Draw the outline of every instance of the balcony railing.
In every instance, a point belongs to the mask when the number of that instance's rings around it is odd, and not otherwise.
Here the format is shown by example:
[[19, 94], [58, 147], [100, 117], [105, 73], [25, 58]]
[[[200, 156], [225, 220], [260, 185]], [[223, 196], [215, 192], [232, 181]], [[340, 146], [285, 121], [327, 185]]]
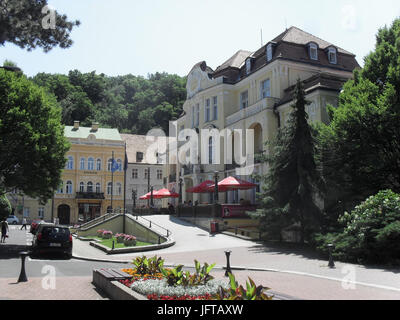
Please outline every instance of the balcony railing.
[[277, 98], [269, 97], [264, 99], [260, 100], [254, 104], [231, 115], [226, 118], [226, 126], [232, 125], [233, 124], [239, 121], [255, 115], [260, 112], [269, 108], [271, 108], [280, 100]]
[[105, 198], [104, 193], [88, 192], [77, 192], [76, 195], [76, 199], [89, 199], [104, 200]]

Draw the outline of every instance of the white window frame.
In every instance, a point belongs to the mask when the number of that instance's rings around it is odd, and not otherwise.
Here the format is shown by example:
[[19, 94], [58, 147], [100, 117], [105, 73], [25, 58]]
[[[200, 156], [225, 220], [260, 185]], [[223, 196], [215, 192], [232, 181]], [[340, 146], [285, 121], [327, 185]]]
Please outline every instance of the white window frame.
[[198, 104], [200, 103], [196, 104], [195, 109], [196, 116], [195, 119], [195, 126], [198, 127], [200, 122], [200, 104]]
[[93, 193], [94, 188], [93, 190], [93, 184], [90, 180], [87, 184], [87, 192]]
[[39, 219], [43, 219], [44, 218], [45, 208], [43, 207], [38, 207], [38, 217]]
[[73, 170], [74, 168], [74, 158], [71, 156], [68, 157], [67, 166], [67, 170]]
[[100, 183], [96, 183], [96, 193], [101, 193], [101, 184]]
[[205, 104], [205, 114], [204, 119], [205, 117], [205, 122], [209, 122], [211, 119], [211, 101], [208, 97], [208, 99], [206, 99]]
[[136, 180], [137, 178], [138, 180], [138, 169], [132, 169], [132, 179]]
[[[317, 44], [313, 43], [310, 43], [309, 46], [309, 55], [311, 60], [318, 61], [318, 48]], [[313, 53], [314, 50], [315, 52], [315, 56], [311, 53]]]
[[23, 217], [25, 218], [29, 218], [30, 214], [30, 208], [28, 207], [24, 207], [23, 210]]
[[161, 169], [158, 169], [157, 172], [157, 178], [158, 180], [162, 180], [163, 172]]
[[247, 59], [246, 60], [246, 73], [248, 76], [251, 72], [251, 59], [249, 58]]
[[94, 171], [94, 162], [95, 164], [94, 158], [90, 157], [88, 159], [88, 170], [90, 171]]
[[[330, 47], [328, 50], [328, 59], [331, 64], [337, 64], [337, 52], [336, 48]], [[334, 59], [332, 61], [331, 57], [331, 53], [332, 54], [334, 55]]]
[[97, 171], [101, 171], [102, 167], [102, 163], [101, 159], [97, 159], [96, 162], [96, 169]]
[[73, 192], [73, 186], [72, 181], [67, 181], [66, 186], [66, 194], [72, 194]]
[[[270, 79], [265, 79], [265, 80], [261, 82], [260, 87], [261, 95], [261, 99], [264, 99], [268, 97], [271, 97], [271, 83]], [[267, 82], [268, 86], [266, 88], [265, 85]]]
[[[246, 90], [240, 93], [240, 110], [245, 109], [249, 106], [249, 97], [248, 90]], [[245, 93], [247, 97], [244, 101], [243, 97]], [[245, 101], [245, 105], [244, 107], [244, 103]]]
[[80, 192], [85, 192], [85, 186], [83, 182], [80, 182], [79, 189]]
[[218, 120], [218, 98], [219, 97], [215, 96], [213, 98], [213, 121]]
[[80, 170], [85, 170], [85, 166], [86, 160], [83, 156], [81, 159], [80, 157]]
[[110, 181], [107, 185], [107, 195], [111, 195], [113, 190], [112, 184]]
[[266, 54], [267, 60], [268, 62], [272, 60], [273, 56], [273, 48], [272, 44], [268, 44], [266, 50]]

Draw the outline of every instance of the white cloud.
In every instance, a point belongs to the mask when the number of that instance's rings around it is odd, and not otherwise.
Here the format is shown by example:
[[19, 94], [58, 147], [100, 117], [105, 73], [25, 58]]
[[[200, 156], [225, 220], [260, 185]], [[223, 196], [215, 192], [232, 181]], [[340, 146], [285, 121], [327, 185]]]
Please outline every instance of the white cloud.
[[354, 31], [357, 29], [358, 23], [358, 19], [356, 9], [353, 5], [347, 4], [349, 5], [344, 5], [341, 10], [341, 14], [342, 18], [341, 21], [341, 25], [344, 30], [350, 31]]

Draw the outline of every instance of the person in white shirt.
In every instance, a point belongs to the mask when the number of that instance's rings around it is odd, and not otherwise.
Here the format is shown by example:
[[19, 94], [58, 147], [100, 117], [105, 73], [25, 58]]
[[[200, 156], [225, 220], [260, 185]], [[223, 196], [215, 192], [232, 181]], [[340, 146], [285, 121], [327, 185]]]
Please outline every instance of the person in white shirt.
[[27, 227], [26, 229], [27, 222], [26, 218], [23, 218], [22, 222], [22, 226], [20, 230], [22, 230], [24, 227], [26, 231]]

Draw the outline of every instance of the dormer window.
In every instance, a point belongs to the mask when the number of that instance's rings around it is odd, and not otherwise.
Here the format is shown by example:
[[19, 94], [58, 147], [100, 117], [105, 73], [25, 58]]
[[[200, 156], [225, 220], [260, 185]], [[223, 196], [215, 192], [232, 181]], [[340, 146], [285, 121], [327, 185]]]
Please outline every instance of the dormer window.
[[246, 61], [246, 74], [249, 75], [251, 71], [251, 60], [249, 57]]
[[270, 42], [270, 44], [268, 44], [266, 48], [266, 52], [267, 62], [271, 61], [273, 57], [273, 46]]
[[328, 50], [328, 59], [331, 64], [337, 64], [337, 52], [336, 48], [332, 47], [331, 46]]
[[309, 46], [309, 55], [311, 60], [318, 60], [318, 48], [317, 44], [313, 43], [310, 43]]

